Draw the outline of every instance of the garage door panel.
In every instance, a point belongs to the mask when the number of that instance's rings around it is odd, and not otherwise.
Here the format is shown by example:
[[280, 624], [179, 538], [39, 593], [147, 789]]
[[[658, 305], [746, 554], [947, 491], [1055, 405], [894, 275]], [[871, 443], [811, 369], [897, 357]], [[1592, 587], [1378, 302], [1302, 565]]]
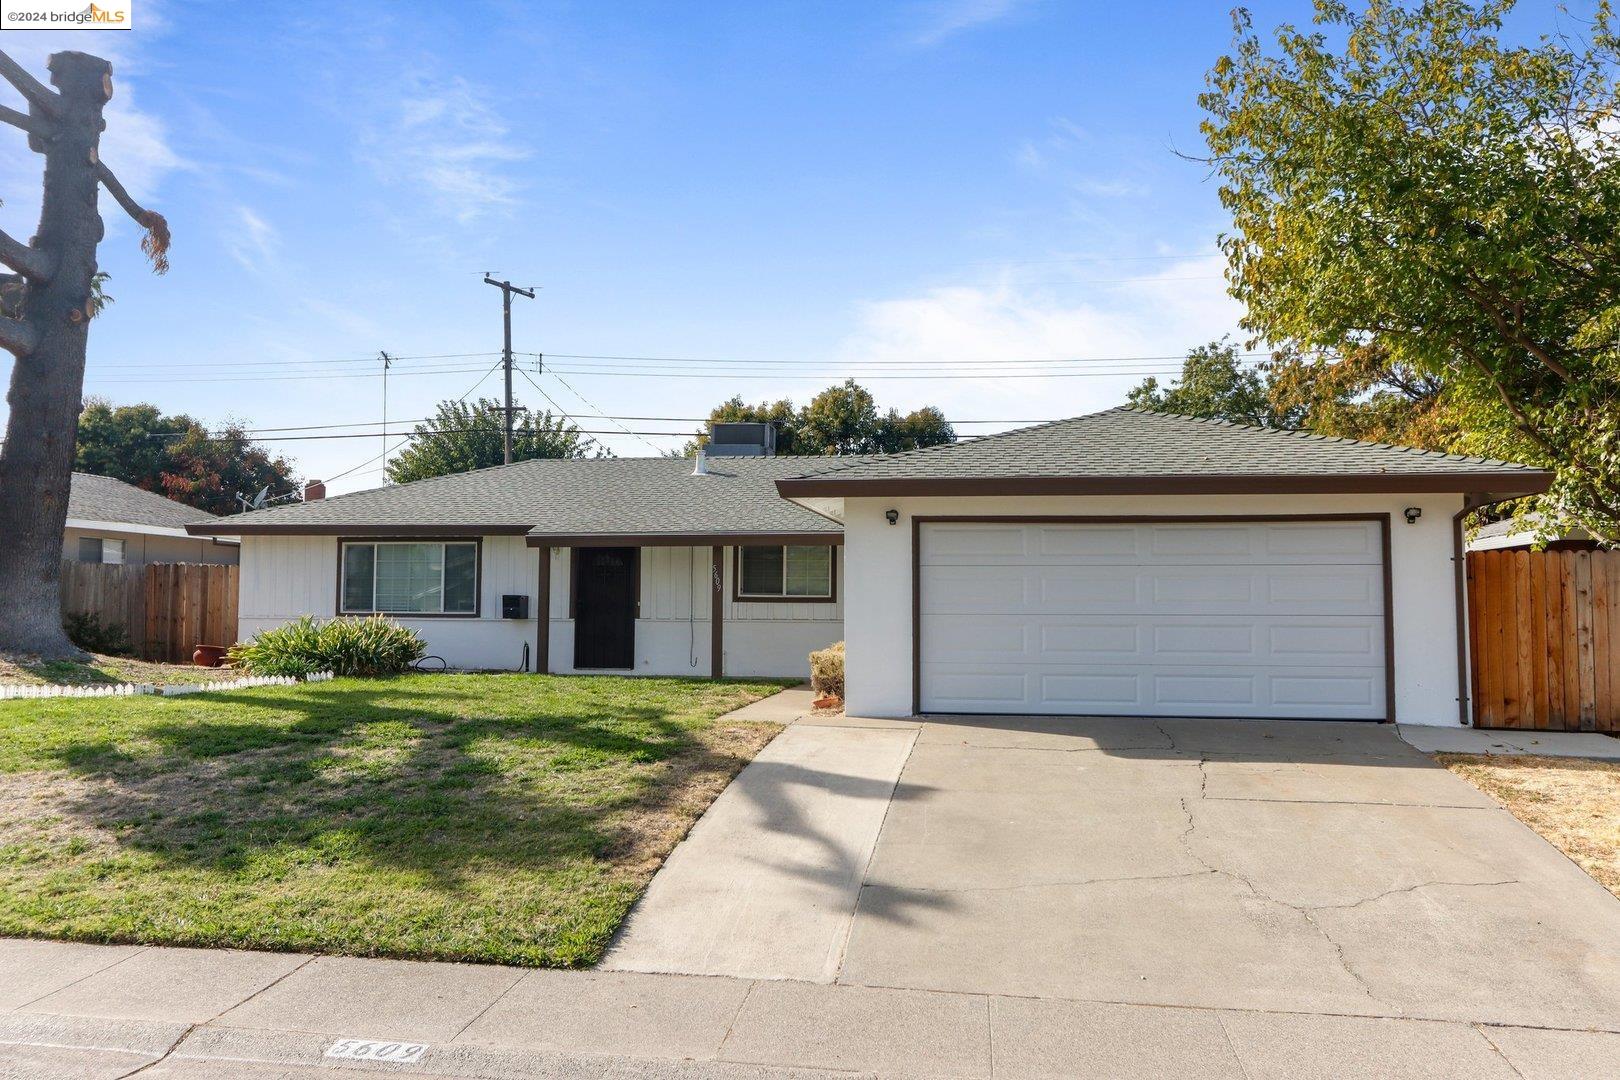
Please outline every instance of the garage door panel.
[[1262, 664], [1276, 668], [1342, 665], [1382, 667], [1384, 643], [1380, 621], [1371, 618], [1327, 619], [1320, 617], [1103, 616], [1049, 615], [1038, 616], [941, 614], [923, 617], [921, 624], [926, 659], [948, 664], [1011, 663], [1058, 665], [1106, 662], [1131, 668], [1223, 664]]
[[1382, 528], [1378, 521], [1326, 522], [1322, 523], [1244, 523], [1042, 524], [985, 526], [968, 523], [929, 523], [923, 532], [919, 558], [922, 565], [1103, 565], [1148, 566], [1183, 563], [1191, 559], [1203, 565], [1244, 565], [1262, 562], [1279, 565], [1380, 565], [1382, 561]]
[[1313, 716], [1338, 719], [1377, 719], [1385, 710], [1384, 574], [1379, 522], [1210, 523], [950, 525], [946, 542], [937, 542], [933, 523], [920, 529], [920, 702], [925, 711], [998, 712], [1190, 716]]
[[1378, 566], [1334, 568], [1304, 566], [1230, 567], [1166, 566], [1154, 568], [948, 565], [922, 568], [927, 585], [920, 598], [923, 614], [959, 613], [1033, 615], [1072, 612], [1139, 615], [1253, 615], [1320, 614], [1381, 616], [1383, 605], [1382, 569]]

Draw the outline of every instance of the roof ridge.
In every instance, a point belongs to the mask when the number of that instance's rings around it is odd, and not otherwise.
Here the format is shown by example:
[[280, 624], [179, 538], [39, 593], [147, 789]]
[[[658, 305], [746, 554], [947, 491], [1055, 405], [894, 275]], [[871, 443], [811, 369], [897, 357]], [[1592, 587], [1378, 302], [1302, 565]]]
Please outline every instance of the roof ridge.
[[1419, 455], [1472, 464], [1487, 464], [1521, 469], [1536, 470], [1535, 466], [1477, 455], [1458, 454], [1399, 444], [1322, 434], [1305, 429], [1273, 427], [1248, 424], [1217, 417], [1203, 417], [1163, 410], [1157, 410], [1126, 403], [1109, 411], [1125, 411], [1204, 424], [1214, 424], [1258, 433], [1281, 435], [1295, 438], [1351, 445]]
[[1006, 430], [898, 452], [834, 458], [841, 463], [836, 467], [818, 471], [812, 475], [819, 477], [828, 477], [840, 471], [875, 461], [891, 462], [948, 450], [965, 445], [978, 445], [988, 441], [1032, 432], [1120, 410], [1128, 406], [1116, 406], [1110, 408]]

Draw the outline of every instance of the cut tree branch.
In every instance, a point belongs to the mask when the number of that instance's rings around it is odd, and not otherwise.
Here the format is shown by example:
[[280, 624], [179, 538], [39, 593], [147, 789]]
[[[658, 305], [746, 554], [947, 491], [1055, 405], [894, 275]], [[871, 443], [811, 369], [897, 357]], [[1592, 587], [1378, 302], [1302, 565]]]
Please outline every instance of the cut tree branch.
[[167, 252], [170, 240], [170, 232], [165, 218], [159, 213], [145, 209], [136, 202], [106, 164], [98, 160], [94, 166], [96, 176], [130, 217], [148, 231], [142, 242], [142, 248], [152, 262], [154, 271], [160, 274], [168, 270]]
[[34, 282], [45, 282], [51, 275], [53, 261], [48, 253], [20, 242], [0, 229], [0, 262]]
[[60, 97], [57, 93], [38, 81], [4, 51], [0, 51], [0, 75], [46, 115], [56, 117], [60, 112]]
[[19, 359], [31, 354], [38, 345], [38, 334], [34, 327], [27, 322], [9, 318], [0, 317], [0, 347], [9, 351]]
[[51, 126], [44, 118], [19, 111], [6, 106], [0, 106], [0, 121], [23, 130], [33, 135], [45, 137], [51, 134], [53, 130]]

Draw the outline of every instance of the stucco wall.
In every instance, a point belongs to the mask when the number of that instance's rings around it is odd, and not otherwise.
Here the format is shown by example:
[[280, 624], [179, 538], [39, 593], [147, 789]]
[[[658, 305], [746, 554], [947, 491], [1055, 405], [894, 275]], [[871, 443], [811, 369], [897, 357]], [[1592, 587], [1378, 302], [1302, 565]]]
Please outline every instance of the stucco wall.
[[99, 529], [84, 529], [75, 527], [64, 530], [63, 558], [75, 562], [78, 557], [78, 542], [80, 537], [95, 537], [109, 539], [121, 539], [126, 542], [125, 563], [137, 565], [152, 563], [189, 563], [234, 564], [238, 562], [239, 550], [235, 545], [218, 543], [207, 537], [194, 538], [139, 534]]
[[[396, 618], [422, 635], [431, 654], [441, 656], [453, 668], [517, 668], [526, 643], [532, 650], [537, 640], [538, 553], [520, 537], [496, 536], [483, 538], [480, 615], [476, 618]], [[644, 548], [642, 552], [640, 614], [636, 626], [636, 674], [708, 675], [710, 670], [710, 548]], [[239, 630], [243, 637], [307, 614], [330, 618], [336, 611], [337, 540], [333, 537], [247, 537], [243, 540]], [[725, 675], [808, 676], [808, 652], [836, 641], [842, 636], [843, 557], [839, 552], [838, 604], [767, 604], [731, 602], [732, 553], [725, 554], [724, 665]], [[573, 623], [569, 616], [571, 552], [556, 548], [551, 553], [550, 670], [561, 673], [573, 672]], [[531, 617], [523, 620], [500, 619], [500, 597], [508, 592], [530, 596]]]
[[[1396, 713], [1400, 722], [1455, 726], [1459, 723], [1452, 517], [1462, 506], [1461, 495], [1332, 496], [1143, 496], [854, 499], [845, 503], [846, 602], [848, 614], [846, 673], [848, 713], [874, 717], [903, 717], [912, 713], [912, 517], [947, 515], [1266, 515], [1390, 513]], [[1408, 526], [1401, 512], [1408, 506], [1421, 507], [1422, 518]], [[899, 523], [889, 526], [883, 513], [890, 508], [900, 511]]]

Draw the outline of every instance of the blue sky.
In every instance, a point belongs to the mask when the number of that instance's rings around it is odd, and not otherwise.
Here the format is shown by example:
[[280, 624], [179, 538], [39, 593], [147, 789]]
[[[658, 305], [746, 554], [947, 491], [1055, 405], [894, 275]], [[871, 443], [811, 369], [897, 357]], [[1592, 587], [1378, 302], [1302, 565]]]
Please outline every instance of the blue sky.
[[[136, 0], [133, 32], [0, 33], [0, 46], [43, 75], [44, 55], [65, 47], [112, 58], [117, 86], [102, 154], [139, 198], [170, 218], [173, 270], [161, 279], [145, 270], [134, 229], [107, 200], [101, 262], [116, 302], [93, 326], [86, 393], [265, 428], [337, 424], [380, 433], [382, 387], [370, 358], [384, 348], [402, 359], [387, 387], [391, 420], [414, 419], [472, 388], [500, 348], [499, 293], [479, 281], [486, 269], [542, 291], [515, 307], [515, 349], [548, 354], [538, 385], [587, 429], [618, 430], [595, 415], [696, 418], [727, 396], [806, 398], [842, 375], [855, 375], [887, 406], [940, 405], [953, 420], [1036, 421], [1115, 405], [1143, 373], [1177, 365], [1116, 358], [1171, 356], [1236, 328], [1213, 243], [1225, 220], [1204, 170], [1175, 153], [1199, 151], [1197, 98], [1205, 71], [1231, 39], [1224, 2], [1121, 4], [954, 0], [901, 3], [245, 3]], [[377, 485], [381, 437], [272, 442], [310, 477], [342, 476], [334, 491]], [[37, 161], [17, 138], [0, 160], [0, 226], [28, 237], [37, 216]], [[617, 454], [643, 455], [681, 440], [600, 435]], [[1309, 17], [1305, 3], [1257, 3], [1257, 26]], [[689, 430], [693, 424], [623, 420], [631, 430]], [[517, 378], [521, 403], [548, 406], [533, 384]], [[701, 359], [704, 363], [580, 359], [585, 356]], [[964, 435], [999, 425], [963, 423]]]

